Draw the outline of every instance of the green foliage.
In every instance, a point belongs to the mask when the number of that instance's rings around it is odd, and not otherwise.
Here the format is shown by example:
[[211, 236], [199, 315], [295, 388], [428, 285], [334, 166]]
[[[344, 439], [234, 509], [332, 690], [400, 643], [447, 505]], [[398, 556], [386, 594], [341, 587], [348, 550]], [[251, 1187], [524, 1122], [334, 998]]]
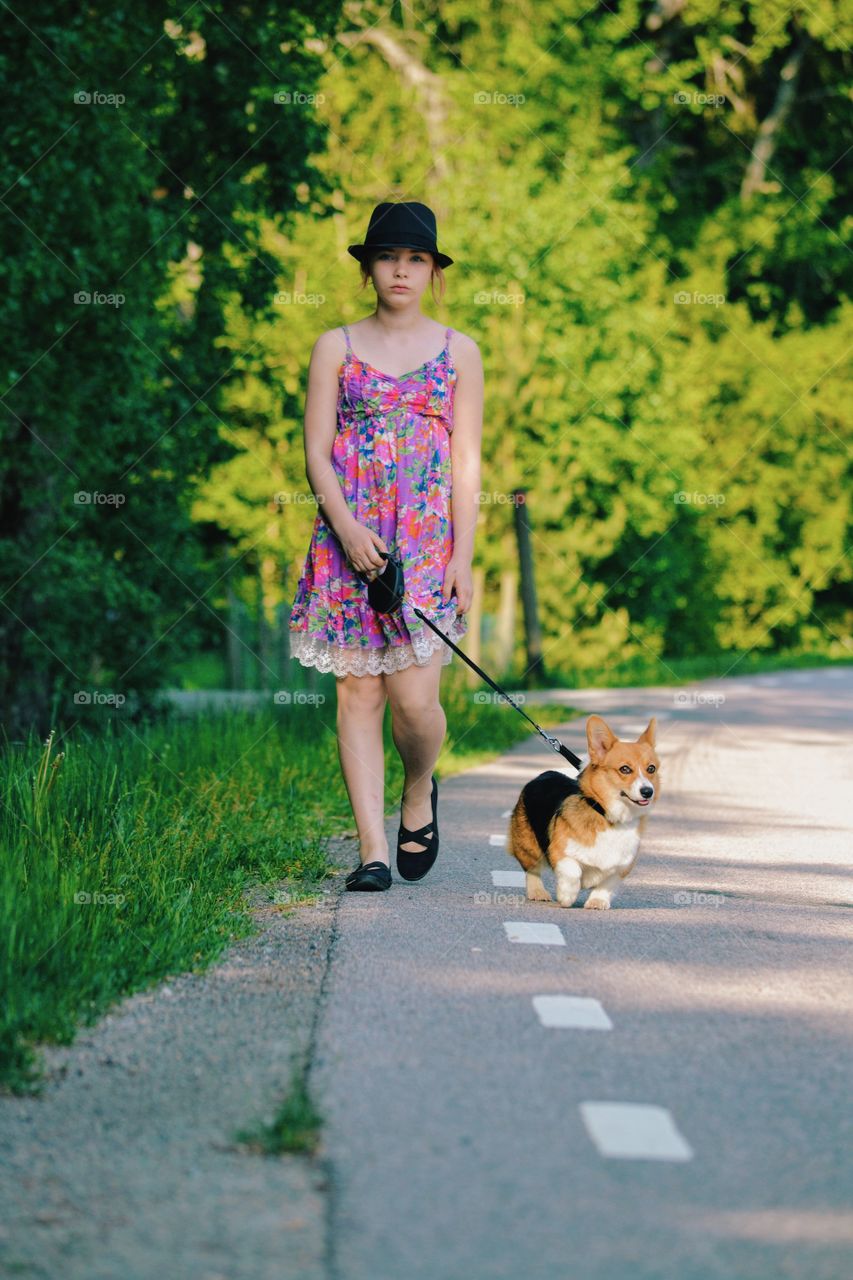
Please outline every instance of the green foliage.
[[[89, 715], [73, 694], [103, 688], [144, 703], [165, 679], [171, 662], [191, 651], [219, 623], [208, 597], [227, 565], [201, 542], [190, 515], [194, 484], [225, 451], [217, 435], [222, 387], [232, 374], [233, 357], [220, 343], [224, 307], [254, 310], [263, 299], [273, 270], [256, 240], [260, 211], [288, 209], [311, 172], [307, 157], [324, 137], [310, 98], [320, 66], [311, 42], [334, 26], [336, 0], [267, 4], [262, 14], [220, 3], [192, 5], [178, 21], [173, 6], [158, 2], [123, 5], [119, 22], [113, 7], [93, 2], [82, 11], [48, 0], [33, 0], [23, 22], [8, 12], [2, 51], [4, 103], [0, 166], [4, 205], [0, 342], [6, 361], [0, 447], [0, 696], [5, 722], [14, 729]], [[275, 93], [291, 94], [291, 103], [276, 103]]]
[[[484, 356], [487, 395], [477, 564], [485, 570], [485, 613], [496, 614], [501, 572], [517, 560], [510, 491], [526, 487], [547, 664], [557, 679], [579, 651], [590, 679], [628, 663], [800, 648], [850, 655], [850, 472], [850, 165], [849, 7], [840, 0], [711, 0], [686, 6], [558, 0], [547, 8], [442, 0], [420, 9], [304, 4], [253, 11], [194, 5], [177, 25], [164, 6], [124, 9], [120, 26], [89, 6], [87, 22], [42, 0], [24, 25], [12, 23], [2, 54], [7, 78], [3, 351], [13, 354], [1, 430], [2, 712], [12, 726], [90, 714], [70, 701], [77, 688], [126, 691], [132, 709], [202, 646], [221, 648], [225, 587], [272, 622], [277, 605], [291, 603], [316, 512], [304, 473], [302, 418], [309, 351], [320, 331], [363, 316], [374, 304], [346, 250], [379, 199], [425, 198], [438, 212], [441, 245], [455, 258], [436, 317], [474, 336]], [[77, 88], [126, 93], [122, 107], [73, 105]], [[124, 292], [122, 307], [73, 305], [75, 289]], [[74, 505], [76, 490], [120, 495], [123, 504]], [[525, 668], [520, 618], [513, 667]], [[294, 98], [279, 111], [274, 89]]]
[[[231, 392], [243, 455], [224, 461], [197, 509], [225, 527], [261, 565], [265, 556], [267, 607], [292, 598], [315, 513], [305, 496], [301, 414], [308, 354], [319, 331], [366, 314], [374, 295], [357, 291], [357, 269], [344, 252], [379, 199], [425, 198], [438, 212], [441, 245], [456, 258], [438, 318], [474, 336], [485, 358], [487, 399], [483, 454], [483, 504], [475, 556], [486, 572], [486, 611], [495, 611], [501, 570], [517, 560], [509, 492], [527, 488], [546, 663], [556, 676], [580, 657], [587, 678], [632, 662], [805, 646], [837, 654], [851, 652], [849, 434], [842, 407], [850, 392], [850, 341], [849, 170], [839, 161], [849, 143], [850, 112], [844, 53], [845, 7], [717, 2], [665, 10], [642, 3], [597, 8], [567, 0], [536, 12], [450, 0], [413, 32], [369, 4], [360, 9], [355, 34], [320, 84], [329, 147], [316, 161], [332, 194], [325, 202], [307, 191], [286, 242], [268, 233], [288, 296], [275, 323], [263, 317], [231, 339], [235, 350], [251, 337], [277, 375], [281, 413], [271, 422], [267, 379], [253, 374]], [[754, 191], [745, 191], [753, 148], [789, 80], [794, 88]], [[287, 501], [264, 535], [273, 489], [284, 489]]]

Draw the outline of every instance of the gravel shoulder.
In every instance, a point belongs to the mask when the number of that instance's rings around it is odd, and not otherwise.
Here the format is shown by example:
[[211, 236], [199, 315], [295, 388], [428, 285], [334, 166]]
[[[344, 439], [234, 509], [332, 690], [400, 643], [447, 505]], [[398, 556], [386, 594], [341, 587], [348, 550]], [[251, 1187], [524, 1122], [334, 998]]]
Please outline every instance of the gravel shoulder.
[[[295, 909], [277, 905], [291, 887], [284, 881], [269, 904], [258, 897], [251, 908], [260, 932], [233, 944], [222, 960], [203, 974], [183, 974], [122, 1001], [68, 1047], [42, 1047], [47, 1079], [41, 1096], [0, 1098], [0, 1198], [4, 1207], [0, 1229], [0, 1273], [49, 1280], [144, 1280], [162, 1276], [193, 1280], [281, 1280], [284, 1275], [316, 1280], [326, 1277], [325, 1197], [327, 1170], [322, 1154], [259, 1155], [234, 1142], [236, 1131], [272, 1120], [286, 1092], [292, 1063], [309, 1055], [335, 930], [336, 905], [344, 880], [340, 874]], [[347, 863], [351, 841], [329, 847], [335, 863]]]

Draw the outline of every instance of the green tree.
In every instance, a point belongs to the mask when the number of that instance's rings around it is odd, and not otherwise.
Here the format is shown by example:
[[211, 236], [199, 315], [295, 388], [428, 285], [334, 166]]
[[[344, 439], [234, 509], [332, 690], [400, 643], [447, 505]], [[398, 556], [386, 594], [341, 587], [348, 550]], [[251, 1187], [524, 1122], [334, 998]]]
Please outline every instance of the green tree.
[[327, 147], [315, 160], [324, 181], [304, 191], [287, 240], [269, 230], [268, 244], [280, 260], [280, 289], [311, 300], [241, 324], [229, 339], [234, 350], [255, 339], [278, 383], [280, 412], [271, 419], [267, 373], [250, 372], [230, 402], [240, 417], [242, 455], [223, 462], [196, 510], [214, 522], [225, 503], [229, 536], [265, 560], [267, 603], [291, 598], [315, 513], [307, 504], [271, 505], [274, 489], [305, 493], [300, 414], [308, 353], [320, 330], [364, 315], [373, 294], [360, 295], [346, 245], [363, 230], [372, 205], [383, 199], [426, 199], [437, 211], [442, 245], [456, 260], [439, 317], [474, 335], [483, 350], [487, 379], [482, 516], [477, 551], [490, 601], [516, 549], [507, 495], [519, 484], [528, 489], [547, 664], [600, 671], [625, 658], [727, 653], [804, 644], [846, 650], [851, 624], [849, 434], [841, 407], [849, 392], [849, 167], [841, 163], [851, 129], [846, 59], [849, 18], [840, 2], [803, 6], [719, 0], [696, 8], [673, 0], [590, 7], [581, 0], [563, 0], [532, 15], [517, 5], [450, 1], [388, 13], [377, 3], [351, 7], [348, 26], [324, 49], [321, 117], [329, 128]]
[[176, 20], [171, 4], [130, 3], [117, 13], [98, 0], [84, 7], [34, 0], [23, 19], [4, 9], [3, 71], [3, 305], [0, 335], [6, 366], [2, 396], [0, 467], [0, 693], [5, 723], [13, 729], [86, 716], [73, 695], [103, 688], [146, 702], [167, 677], [172, 661], [218, 621], [208, 601], [217, 584], [189, 511], [196, 486], [227, 450], [217, 432], [225, 386], [253, 360], [251, 349], [234, 354], [221, 344], [225, 309], [254, 311], [266, 297], [274, 268], [258, 236], [261, 217], [273, 208], [284, 216], [311, 172], [308, 156], [323, 140], [313, 98], [320, 66], [316, 48], [338, 20], [337, 0], [267, 4], [261, 13], [214, 2], [193, 5]]

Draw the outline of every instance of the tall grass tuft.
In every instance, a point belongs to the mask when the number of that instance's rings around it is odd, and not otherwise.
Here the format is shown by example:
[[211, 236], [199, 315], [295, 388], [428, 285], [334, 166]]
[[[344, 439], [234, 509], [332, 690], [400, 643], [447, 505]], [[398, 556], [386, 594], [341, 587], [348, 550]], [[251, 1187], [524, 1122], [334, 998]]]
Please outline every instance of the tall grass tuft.
[[318, 731], [316, 708], [289, 708], [286, 715], [239, 712], [141, 728], [107, 725], [100, 737], [74, 732], [57, 754], [53, 731], [43, 744], [32, 739], [6, 747], [0, 756], [0, 978], [5, 995], [0, 1021], [0, 1073], [13, 1089], [38, 1080], [32, 1041], [69, 1042], [78, 1019], [91, 1021], [116, 997], [174, 973], [209, 964], [232, 939], [253, 930], [242, 896], [249, 884], [291, 877], [317, 882], [329, 874], [323, 841], [341, 808], [316, 781], [336, 770], [334, 735]]

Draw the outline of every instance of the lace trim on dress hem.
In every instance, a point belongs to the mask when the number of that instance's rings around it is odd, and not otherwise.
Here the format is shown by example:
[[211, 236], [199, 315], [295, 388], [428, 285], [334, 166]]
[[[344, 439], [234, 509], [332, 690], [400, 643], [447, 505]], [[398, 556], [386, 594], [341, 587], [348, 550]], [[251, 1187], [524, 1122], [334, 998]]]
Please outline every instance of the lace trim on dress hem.
[[[413, 664], [426, 665], [437, 647], [443, 649], [442, 666], [448, 665], [454, 655], [453, 650], [438, 636], [430, 630], [414, 639], [412, 643], [373, 649], [347, 647], [330, 643], [306, 632], [290, 631], [291, 658], [296, 659], [303, 665], [315, 667], [322, 672], [332, 672], [337, 676], [390, 673], [404, 669]], [[467, 632], [467, 616], [454, 615], [447, 635], [456, 644]]]

